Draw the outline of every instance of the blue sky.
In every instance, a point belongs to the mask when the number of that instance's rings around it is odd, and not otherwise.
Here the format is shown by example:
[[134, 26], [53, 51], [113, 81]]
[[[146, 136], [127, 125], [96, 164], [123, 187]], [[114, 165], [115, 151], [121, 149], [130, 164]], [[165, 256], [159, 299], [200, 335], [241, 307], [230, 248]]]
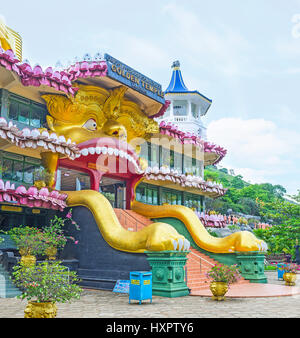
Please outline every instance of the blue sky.
[[189, 90], [198, 90], [214, 101], [203, 122], [208, 127], [208, 139], [227, 148], [228, 153], [221, 165], [232, 168], [253, 183], [269, 182], [282, 185], [293, 195], [300, 187], [300, 104], [299, 100], [300, 64], [300, 20], [300, 0], [226, 0], [214, 0], [210, 1], [192, 0], [112, 1], [92, 0], [78, 1], [56, 1], [47, 2], [28, 0], [1, 3], [0, 13], [5, 19], [7, 24], [22, 35], [24, 47], [24, 55], [32, 64], [39, 63], [44, 67], [55, 65], [59, 59], [63, 64], [87, 53], [106, 52], [160, 83], [166, 89], [171, 76], [171, 65], [174, 60], [180, 60], [184, 81]]

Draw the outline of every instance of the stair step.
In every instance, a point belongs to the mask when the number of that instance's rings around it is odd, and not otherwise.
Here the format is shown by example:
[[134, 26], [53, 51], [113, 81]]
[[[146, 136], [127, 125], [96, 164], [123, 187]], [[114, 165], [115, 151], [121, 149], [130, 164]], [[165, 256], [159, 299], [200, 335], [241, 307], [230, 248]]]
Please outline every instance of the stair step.
[[[210, 270], [212, 266], [220, 263], [194, 248], [190, 248], [191, 253], [188, 254], [187, 257], [188, 258], [186, 266], [187, 272], [187, 285], [191, 291], [191, 292], [200, 290], [204, 289], [208, 289], [211, 281], [205, 274]], [[235, 284], [245, 284], [249, 283], [249, 281], [243, 278]], [[200, 270], [200, 265], [201, 267], [201, 273]], [[200, 262], [201, 259], [201, 264]]]

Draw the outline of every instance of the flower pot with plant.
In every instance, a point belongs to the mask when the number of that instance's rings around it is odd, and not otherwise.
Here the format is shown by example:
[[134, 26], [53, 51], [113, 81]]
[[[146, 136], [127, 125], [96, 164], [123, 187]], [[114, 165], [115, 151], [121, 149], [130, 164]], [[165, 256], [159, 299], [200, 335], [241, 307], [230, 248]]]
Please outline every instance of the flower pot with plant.
[[299, 270], [299, 268], [297, 264], [289, 263], [291, 264], [287, 264], [284, 268], [284, 271], [283, 278], [285, 282], [285, 285], [290, 286], [294, 286], [297, 278], [297, 270]]
[[36, 255], [43, 253], [44, 249], [44, 245], [43, 236], [41, 230], [35, 227], [23, 226], [21, 226], [13, 228], [6, 232], [11, 238], [15, 243], [20, 253], [21, 257], [21, 263], [27, 265], [35, 264], [36, 260]]
[[207, 276], [211, 281], [210, 285], [210, 289], [213, 295], [212, 299], [218, 301], [225, 300], [225, 295], [227, 292], [230, 284], [236, 283], [241, 277], [240, 271], [236, 265], [229, 266], [221, 264], [217, 264], [212, 267], [210, 271], [208, 271]]
[[15, 266], [12, 274], [14, 283], [22, 290], [22, 294], [17, 298], [27, 299], [28, 303], [23, 314], [25, 318], [54, 318], [57, 314], [57, 310], [56, 303], [62, 303], [69, 302], [73, 299], [79, 299], [82, 291], [81, 287], [78, 285], [79, 279], [74, 271], [70, 271], [58, 261], [53, 262], [45, 261], [44, 262], [28, 267], [21, 265]]
[[64, 235], [64, 227], [67, 222], [71, 222], [75, 226], [78, 231], [79, 227], [77, 224], [72, 218], [72, 208], [67, 214], [65, 218], [57, 217], [55, 214], [54, 219], [50, 220], [50, 226], [44, 227], [43, 232], [44, 252], [47, 256], [50, 261], [56, 259], [57, 252], [59, 249], [63, 249], [69, 239], [73, 240], [76, 245], [79, 242], [74, 239], [74, 237]]

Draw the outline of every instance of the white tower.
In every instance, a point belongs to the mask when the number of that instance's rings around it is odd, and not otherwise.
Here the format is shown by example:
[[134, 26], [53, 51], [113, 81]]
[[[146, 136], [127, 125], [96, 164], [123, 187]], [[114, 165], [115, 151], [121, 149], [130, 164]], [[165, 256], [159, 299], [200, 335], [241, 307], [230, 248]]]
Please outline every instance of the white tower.
[[169, 122], [178, 126], [179, 130], [192, 133], [200, 137], [205, 140], [206, 138], [206, 130], [200, 117], [205, 115], [211, 105], [212, 101], [197, 91], [189, 91], [183, 81], [179, 61], [175, 61], [172, 65], [173, 71], [171, 80], [169, 85], [165, 92], [165, 98], [171, 102], [169, 107], [163, 116], [157, 119], [158, 122], [164, 121], [167, 123]]

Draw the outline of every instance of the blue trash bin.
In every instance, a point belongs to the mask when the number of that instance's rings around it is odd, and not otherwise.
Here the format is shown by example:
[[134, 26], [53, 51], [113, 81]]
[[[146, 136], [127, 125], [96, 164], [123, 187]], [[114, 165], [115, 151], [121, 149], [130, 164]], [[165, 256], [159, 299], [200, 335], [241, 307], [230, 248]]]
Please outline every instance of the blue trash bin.
[[283, 279], [283, 276], [285, 272], [284, 267], [286, 267], [286, 264], [284, 263], [278, 263], [277, 266], [278, 280], [281, 279]]
[[130, 273], [129, 298], [129, 304], [131, 300], [138, 300], [140, 305], [143, 300], [151, 299], [150, 300], [151, 304], [152, 302], [152, 272], [142, 271], [134, 271]]

